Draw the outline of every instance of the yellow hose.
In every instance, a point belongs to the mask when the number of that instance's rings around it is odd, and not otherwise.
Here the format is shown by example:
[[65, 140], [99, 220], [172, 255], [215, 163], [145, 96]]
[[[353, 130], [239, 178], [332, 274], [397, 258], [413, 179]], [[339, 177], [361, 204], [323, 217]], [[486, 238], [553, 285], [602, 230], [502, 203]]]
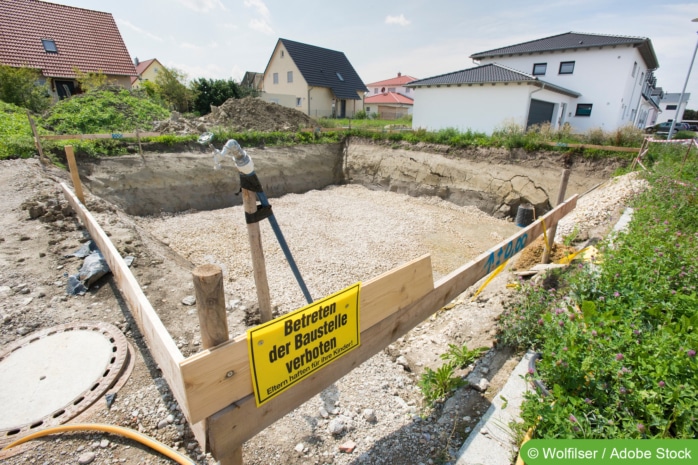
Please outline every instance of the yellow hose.
[[57, 433], [77, 431], [98, 431], [110, 433], [123, 436], [137, 441], [155, 450], [182, 465], [195, 465], [195, 462], [179, 453], [173, 449], [155, 440], [132, 429], [118, 426], [103, 424], [73, 424], [69, 425], [63, 425], [47, 428], [33, 433], [19, 439], [6, 446], [1, 450], [6, 450], [34, 439]]

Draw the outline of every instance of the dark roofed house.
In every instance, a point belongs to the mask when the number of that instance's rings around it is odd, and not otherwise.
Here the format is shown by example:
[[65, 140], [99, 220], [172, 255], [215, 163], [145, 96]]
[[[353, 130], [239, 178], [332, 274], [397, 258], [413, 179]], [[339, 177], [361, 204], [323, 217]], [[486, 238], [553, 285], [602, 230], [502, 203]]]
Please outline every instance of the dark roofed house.
[[415, 89], [413, 116], [413, 126], [436, 130], [450, 127], [488, 132], [513, 124], [524, 128], [539, 124], [550, 124], [554, 130], [568, 123], [573, 131], [582, 133], [595, 128], [611, 131], [630, 125], [642, 128], [653, 118], [658, 106], [651, 93], [656, 83], [653, 72], [659, 65], [651, 43], [648, 38], [570, 32], [477, 53], [470, 55], [480, 66], [412, 82], [408, 86]]
[[285, 39], [279, 39], [264, 73], [263, 90], [262, 99], [302, 111], [313, 118], [326, 117], [351, 117], [357, 112], [363, 109], [363, 94], [368, 90], [343, 52], [336, 51]]
[[48, 82], [55, 97], [64, 98], [78, 91], [75, 68], [84, 73], [102, 73], [113, 83], [130, 89], [132, 76], [137, 75], [134, 65], [112, 15], [107, 13], [34, 0], [2, 0], [0, 4], [0, 63], [13, 67], [24, 67], [37, 69]]

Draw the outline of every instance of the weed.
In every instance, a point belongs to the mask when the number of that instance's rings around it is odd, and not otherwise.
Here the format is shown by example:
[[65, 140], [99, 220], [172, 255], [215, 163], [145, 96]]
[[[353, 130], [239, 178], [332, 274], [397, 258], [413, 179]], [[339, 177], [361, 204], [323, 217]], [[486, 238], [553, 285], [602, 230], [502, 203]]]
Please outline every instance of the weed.
[[489, 350], [487, 347], [480, 347], [475, 349], [469, 350], [466, 345], [460, 346], [449, 344], [448, 351], [445, 353], [440, 355], [441, 358], [446, 361], [454, 367], [463, 368], [472, 363]]
[[465, 383], [462, 378], [453, 376], [454, 372], [454, 367], [450, 364], [444, 364], [435, 371], [427, 367], [421, 377], [418, 384], [428, 406], [431, 407], [438, 400], [444, 398], [454, 390], [460, 387]]

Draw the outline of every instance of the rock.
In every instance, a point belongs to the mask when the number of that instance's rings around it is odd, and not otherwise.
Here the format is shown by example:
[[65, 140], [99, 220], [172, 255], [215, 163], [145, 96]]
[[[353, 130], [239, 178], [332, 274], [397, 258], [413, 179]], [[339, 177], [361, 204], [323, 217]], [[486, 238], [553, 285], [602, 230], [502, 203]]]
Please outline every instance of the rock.
[[411, 369], [408, 361], [406, 357], [402, 355], [396, 359], [396, 363], [402, 366], [407, 371], [411, 371]]
[[328, 426], [328, 431], [333, 435], [338, 435], [342, 434], [345, 430], [346, 427], [344, 421], [341, 419], [337, 418], [332, 420], [331, 420]]
[[303, 443], [299, 443], [295, 446], [294, 450], [300, 454], [301, 453], [303, 453], [305, 447]]
[[184, 298], [183, 298], [181, 302], [183, 305], [188, 306], [192, 306], [196, 304], [196, 300], [195, 296], [188, 296]]
[[489, 382], [486, 378], [482, 378], [478, 380], [480, 381], [474, 382], [471, 380], [469, 380], [469, 385], [474, 389], [480, 392], [485, 392], [489, 386]]
[[168, 419], [162, 419], [164, 420], [160, 420], [157, 425], [157, 429], [161, 429], [166, 427], [171, 423], [166, 420]]
[[99, 444], [99, 447], [103, 449], [108, 447], [110, 443], [109, 440], [105, 439], [102, 439]]
[[93, 452], [88, 452], [79, 456], [78, 461], [79, 464], [84, 465], [92, 463], [95, 459], [97, 455]]
[[46, 212], [45, 208], [41, 205], [38, 205], [30, 207], [28, 211], [30, 219], [36, 219], [44, 215]]
[[373, 423], [377, 421], [377, 418], [374, 410], [372, 409], [365, 409], [362, 414], [364, 419], [368, 422], [369, 422]]
[[23, 326], [17, 329], [17, 334], [21, 336], [24, 336], [31, 332], [31, 329]]
[[329, 414], [325, 407], [323, 405], [321, 408], [320, 406], [319, 412], [322, 418], [329, 418]]

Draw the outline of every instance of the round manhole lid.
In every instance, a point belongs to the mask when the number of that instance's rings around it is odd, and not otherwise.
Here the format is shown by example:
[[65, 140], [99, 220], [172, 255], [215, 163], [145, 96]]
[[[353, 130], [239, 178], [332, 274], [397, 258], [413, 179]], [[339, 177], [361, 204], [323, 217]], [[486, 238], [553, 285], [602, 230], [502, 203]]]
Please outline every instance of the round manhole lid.
[[0, 443], [13, 440], [31, 431], [67, 422], [85, 410], [107, 391], [121, 374], [127, 361], [128, 347], [125, 337], [115, 326], [104, 323], [78, 323], [63, 325], [40, 331], [12, 343], [0, 352], [0, 403], [3, 407], [3, 413], [0, 417]]

